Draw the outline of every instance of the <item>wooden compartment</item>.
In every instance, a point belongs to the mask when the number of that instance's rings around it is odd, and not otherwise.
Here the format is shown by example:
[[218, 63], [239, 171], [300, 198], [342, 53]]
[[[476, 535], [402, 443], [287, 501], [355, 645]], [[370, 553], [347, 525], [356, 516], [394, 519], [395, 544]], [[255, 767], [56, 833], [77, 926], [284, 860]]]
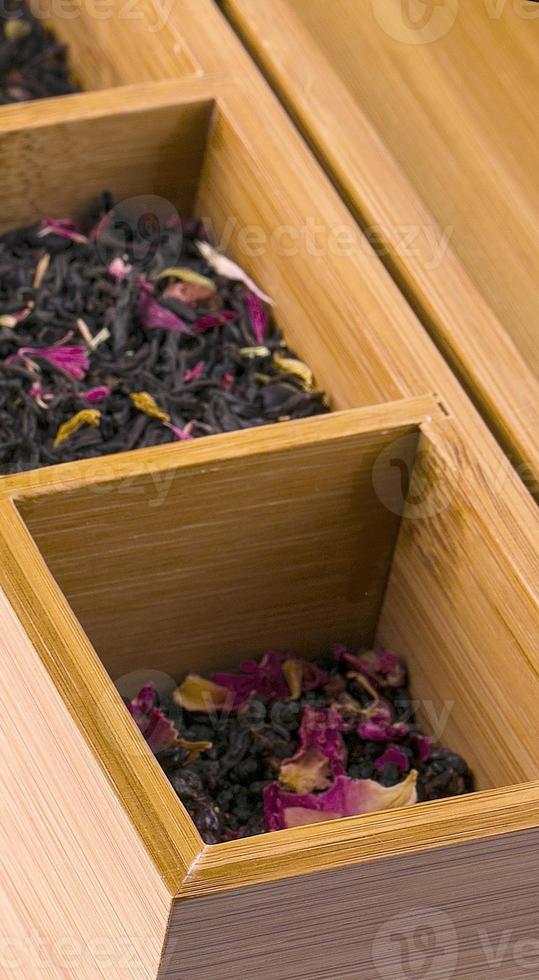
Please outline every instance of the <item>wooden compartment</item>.
[[521, 473], [539, 474], [539, 345], [537, 335], [538, 276], [536, 175], [537, 171], [536, 57], [539, 10], [536, 3], [424, 4], [382, 0], [363, 5], [350, 0], [273, 0], [270, 18], [260, 0], [224, 0], [221, 5], [334, 179], [381, 257]]
[[[486, 977], [480, 936], [509, 918], [518, 935], [527, 937], [539, 909], [536, 891], [539, 789], [537, 760], [539, 677], [531, 626], [538, 611], [533, 599], [513, 587], [511, 605], [504, 605], [510, 555], [463, 491], [461, 476], [462, 445], [454, 426], [433, 397], [427, 397], [200, 440], [181, 447], [167, 446], [5, 478], [0, 487], [1, 584], [35, 649], [35, 677], [41, 660], [100, 769], [114, 788], [154, 870], [124, 881], [126, 910], [137, 891], [164, 881], [170, 902], [153, 910], [163, 951], [158, 978], [250, 978], [255, 970], [272, 980], [318, 976], [332, 980], [369, 977], [388, 967], [392, 952], [376, 944], [398, 917], [423, 908], [442, 928], [430, 953], [444, 963], [447, 929], [457, 945], [453, 976]], [[471, 796], [206, 847], [124, 708], [112, 683], [152, 670], [175, 676], [237, 663], [245, 653], [261, 653], [271, 644], [314, 656], [337, 637], [356, 645], [374, 640], [400, 650], [409, 663], [424, 725], [466, 756], [476, 772], [479, 792]], [[68, 771], [63, 789], [67, 803], [76, 789], [76, 774]], [[21, 824], [33, 820], [31, 801], [18, 812]], [[122, 840], [124, 864], [135, 851], [133, 841]]]

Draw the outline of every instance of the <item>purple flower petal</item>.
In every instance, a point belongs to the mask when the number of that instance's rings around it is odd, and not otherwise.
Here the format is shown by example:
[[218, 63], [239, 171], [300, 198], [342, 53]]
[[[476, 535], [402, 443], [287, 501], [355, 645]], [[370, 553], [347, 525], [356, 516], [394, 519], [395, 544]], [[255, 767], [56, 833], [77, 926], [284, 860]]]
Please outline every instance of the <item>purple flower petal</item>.
[[192, 332], [188, 326], [182, 319], [172, 312], [164, 307], [151, 296], [143, 291], [140, 296], [138, 311], [138, 315], [144, 327], [151, 329], [161, 329], [179, 332], [186, 334], [191, 334]]
[[244, 299], [250, 318], [252, 332], [257, 344], [262, 346], [265, 342], [268, 319], [266, 311], [260, 298], [254, 292], [250, 291], [245, 295]]
[[[347, 752], [346, 746], [342, 737], [343, 723], [339, 712], [332, 708], [326, 709], [318, 709], [307, 706], [303, 711], [300, 733], [300, 749], [294, 756], [284, 761], [280, 770], [279, 779], [282, 784], [295, 791], [309, 792], [315, 789], [324, 789], [328, 784], [328, 775], [335, 777], [346, 772]], [[329, 764], [325, 767], [320, 764], [324, 758]]]
[[78, 346], [60, 346], [44, 348], [20, 347], [16, 354], [10, 356], [5, 363], [9, 363], [19, 358], [30, 357], [40, 358], [46, 360], [78, 380], [82, 380], [89, 369], [89, 360], [85, 348]]
[[104, 399], [110, 395], [110, 388], [106, 386], [98, 386], [88, 390], [84, 395], [84, 400], [89, 403], [93, 403], [98, 402]]
[[203, 374], [205, 367], [205, 361], [198, 361], [194, 368], [185, 370], [183, 374], [183, 381], [188, 382], [193, 380], [197, 380]]
[[378, 771], [382, 771], [387, 764], [393, 764], [397, 766], [402, 773], [407, 772], [410, 768], [410, 762], [407, 756], [401, 749], [394, 745], [389, 745], [381, 756], [375, 761], [375, 767]]
[[419, 762], [424, 764], [428, 760], [431, 749], [431, 739], [427, 736], [414, 733], [410, 740], [412, 749], [416, 758], [417, 758]]
[[201, 317], [199, 317], [195, 323], [195, 330], [198, 332], [202, 332], [206, 330], [221, 326], [227, 323], [231, 323], [236, 321], [238, 316], [234, 311], [224, 310], [218, 313], [205, 315]]
[[332, 786], [322, 794], [302, 794], [287, 792], [277, 783], [272, 783], [265, 789], [264, 798], [265, 822], [267, 831], [272, 831], [311, 824], [318, 822], [416, 804], [417, 800], [416, 786], [417, 772], [413, 769], [405, 780], [393, 787], [384, 787], [372, 780], [355, 780], [343, 775], [338, 776]]
[[212, 673], [212, 680], [232, 692], [234, 696], [234, 706], [236, 707], [244, 702], [252, 695], [271, 701], [287, 701], [290, 695], [290, 690], [282, 668], [285, 661], [289, 659], [288, 655], [271, 651], [265, 654], [260, 663], [253, 661], [246, 661], [241, 664], [241, 673], [237, 674], [221, 673]]
[[70, 240], [74, 242], [83, 244], [88, 242], [88, 238], [82, 234], [81, 228], [70, 219], [54, 219], [46, 218], [41, 221], [37, 233], [40, 238], [53, 234]]

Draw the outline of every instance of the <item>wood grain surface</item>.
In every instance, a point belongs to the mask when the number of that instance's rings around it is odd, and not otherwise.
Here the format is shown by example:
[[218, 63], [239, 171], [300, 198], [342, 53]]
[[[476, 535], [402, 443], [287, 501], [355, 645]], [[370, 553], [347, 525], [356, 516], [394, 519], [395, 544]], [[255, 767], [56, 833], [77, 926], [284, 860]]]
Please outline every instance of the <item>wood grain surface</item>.
[[108, 776], [96, 764], [91, 751], [5, 596], [0, 592], [0, 736], [2, 763], [2, 790], [0, 806], [0, 918], [1, 924], [0, 977], [30, 980], [95, 980], [106, 976], [150, 980], [156, 977], [171, 905], [170, 895], [138, 834], [110, 784]]
[[[518, 671], [518, 695], [530, 701], [531, 734], [536, 717], [537, 513], [530, 496], [507, 460], [385, 269], [221, 15], [209, 0], [176, 0], [168, 22], [203, 77], [158, 81], [0, 109], [0, 153], [13, 221], [34, 216], [43, 203], [81, 209], [84, 197], [64, 158], [72, 151], [77, 167], [96, 190], [111, 175], [118, 195], [156, 192], [209, 215], [219, 236], [231, 232], [223, 245], [276, 298], [278, 323], [328, 392], [332, 407], [346, 409], [418, 397], [417, 403], [362, 409], [362, 431], [383, 433], [388, 424], [406, 428], [419, 422], [434, 451], [443, 485], [455, 487], [455, 513], [462, 506], [462, 522], [435, 517], [400, 542], [391, 585], [396, 607], [387, 603], [379, 627], [388, 638], [398, 628], [397, 614], [418, 642], [418, 678], [429, 663], [428, 630], [434, 628], [440, 669], [449, 665], [448, 679], [457, 692], [470, 665], [472, 639], [484, 642], [483, 615], [495, 613], [489, 635], [500, 667], [487, 682], [489, 717], [506, 698], [505, 670]], [[1, 582], [27, 634], [25, 652], [35, 649], [90, 752], [79, 760], [82, 772], [111, 790], [136, 831], [132, 844], [109, 833], [110, 845], [137, 867], [140, 841], [168, 892], [184, 896], [190, 922], [201, 941], [206, 895], [298, 875], [318, 887], [316, 872], [357, 862], [428, 855], [464, 839], [486, 849], [488, 888], [499, 895], [498, 875], [515, 883], [506, 906], [522, 937], [528, 935], [524, 903], [535, 917], [522, 855], [533, 861], [539, 797], [536, 783], [430, 807], [393, 814], [394, 824], [352, 820], [320, 827], [302, 841], [286, 834], [206, 849], [154, 760], [131, 725], [91, 645], [34, 544], [17, 508], [47, 507], [57, 492], [80, 502], [91, 484], [98, 494], [112, 482], [158, 483], [178, 461], [177, 448], [173, 446], [41, 471], [1, 480]], [[181, 461], [205, 471], [228, 466], [234, 456], [267, 453], [295, 444], [294, 428], [282, 427], [199, 441]], [[64, 909], [74, 879], [68, 875], [65, 888], [45, 871], [35, 879], [35, 908], [50, 942], [71, 931], [71, 913]], [[500, 754], [480, 768], [483, 785], [534, 777], [534, 762], [525, 733], [521, 749], [506, 736], [511, 772]], [[164, 970], [199, 969], [213, 979], [223, 973], [223, 948], [192, 960], [193, 937], [185, 933], [165, 949]], [[452, 549], [461, 582], [446, 597], [428, 575], [428, 557], [440, 556], [445, 571], [453, 569]], [[107, 910], [98, 881], [87, 882], [79, 914], [99, 923]], [[131, 918], [136, 923], [143, 897], [132, 894], [136, 909], [111, 888], [119, 903], [109, 928], [129, 932]], [[454, 628], [460, 641], [459, 602], [467, 589], [463, 607], [468, 628], [461, 667], [448, 656]], [[116, 963], [103, 968], [95, 951], [89, 956], [88, 976], [127, 977]], [[346, 940], [344, 960], [337, 949], [335, 978], [359, 975]], [[35, 846], [47, 870], [51, 845], [43, 824], [37, 824]], [[79, 806], [77, 827], [82, 841], [95, 825], [91, 809]], [[341, 226], [352, 238], [347, 255], [326, 245]], [[252, 224], [267, 237], [265, 246], [254, 255], [244, 232]], [[322, 229], [323, 251], [301, 236], [308, 219]], [[52, 739], [62, 746], [62, 724], [44, 699]], [[23, 931], [34, 919], [6, 895], [7, 916], [15, 906]], [[499, 936], [498, 899], [491, 907], [481, 900], [481, 907]], [[257, 942], [257, 907], [247, 916], [255, 931], [238, 933], [241, 942]], [[291, 250], [278, 241], [283, 229], [300, 233], [300, 244]], [[472, 728], [491, 747], [494, 739], [480, 716]], [[427, 607], [432, 593], [441, 605], [421, 623], [421, 600]], [[157, 975], [151, 951], [144, 960], [144, 977]], [[241, 972], [249, 969], [230, 946], [230, 962]], [[294, 971], [301, 977], [300, 950], [292, 944]], [[408, 571], [415, 598], [400, 595]], [[474, 980], [482, 967], [474, 954], [468, 962]], [[88, 847], [108, 857], [109, 851], [93, 837]], [[159, 886], [153, 876], [150, 899], [157, 909]], [[483, 682], [490, 650], [484, 649], [479, 669]], [[9, 698], [9, 676], [0, 679], [2, 698]], [[147, 36], [157, 59], [163, 56], [158, 41]], [[438, 678], [427, 696], [438, 697], [443, 689]], [[79, 798], [66, 775], [63, 793]], [[73, 975], [60, 966], [50, 977], [69, 978]], [[500, 843], [498, 868], [488, 855]], [[459, 863], [456, 877], [462, 884], [468, 869]], [[533, 490], [529, 469], [519, 473]], [[103, 573], [89, 562], [88, 575]], [[28, 669], [42, 669], [33, 656]]]
[[[386, 264], [506, 448], [539, 474], [539, 385], [537, 205], [536, 176], [539, 162], [535, 100], [539, 71], [536, 49], [539, 26], [537, 4], [461, 4], [455, 22], [440, 39], [435, 37], [436, 18], [430, 30], [406, 34], [400, 0], [360, 5], [351, 0], [271, 0], [271, 17], [259, 0], [224, 0], [224, 8], [331, 173]], [[456, 6], [449, 2], [433, 15], [442, 19]]]
[[158, 980], [251, 980], [256, 975], [268, 980], [385, 980], [400, 980], [409, 977], [440, 980], [491, 980], [493, 975], [508, 980], [525, 980], [537, 967], [539, 897], [536, 886], [539, 869], [537, 829], [521, 833], [497, 836], [449, 848], [330, 871], [178, 902], [174, 908]]

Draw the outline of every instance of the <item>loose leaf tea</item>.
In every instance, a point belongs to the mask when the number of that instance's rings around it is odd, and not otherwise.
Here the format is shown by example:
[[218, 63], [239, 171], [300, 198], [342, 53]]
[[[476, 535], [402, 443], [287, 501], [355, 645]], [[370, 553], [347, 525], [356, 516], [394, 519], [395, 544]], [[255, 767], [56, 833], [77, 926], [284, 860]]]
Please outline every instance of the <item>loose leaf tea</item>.
[[200, 222], [168, 214], [158, 220], [150, 213], [132, 217], [105, 194], [86, 230], [69, 218], [46, 218], [34, 226], [13, 230], [0, 238], [0, 473], [8, 473], [166, 443], [181, 443], [203, 436], [317, 415], [329, 411], [322, 393], [315, 388], [312, 372], [287, 349], [262, 294], [236, 264], [219, 259]]
[[333, 819], [390, 809], [473, 791], [473, 777], [464, 759], [446, 748], [434, 745], [417, 725], [404, 662], [392, 651], [376, 650], [353, 654], [340, 644], [328, 654], [311, 663], [289, 654], [269, 652], [259, 661], [244, 661], [238, 673], [214, 673], [210, 679], [191, 674], [161, 704], [155, 687], [148, 683], [127, 707], [207, 844], [215, 843]]
[[79, 90], [71, 83], [66, 47], [55, 39], [54, 34], [41, 23], [22, 0], [6, 0], [0, 12], [0, 103], [4, 104], [69, 94]]

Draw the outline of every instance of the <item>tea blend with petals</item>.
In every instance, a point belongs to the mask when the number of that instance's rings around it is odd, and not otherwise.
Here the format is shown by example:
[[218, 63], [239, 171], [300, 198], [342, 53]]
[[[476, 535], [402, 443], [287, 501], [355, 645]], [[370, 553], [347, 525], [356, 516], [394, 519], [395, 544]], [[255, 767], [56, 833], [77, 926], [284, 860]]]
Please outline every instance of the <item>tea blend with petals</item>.
[[0, 103], [19, 103], [24, 101], [69, 94], [79, 90], [71, 83], [66, 46], [58, 42], [51, 31], [45, 27], [41, 21], [35, 17], [27, 5], [19, 0], [6, 0], [0, 12]]
[[31, 227], [14, 230], [0, 237], [0, 473], [9, 473], [160, 444], [185, 441], [208, 435], [327, 413], [324, 395], [316, 389], [311, 371], [288, 350], [271, 316], [271, 301], [244, 271], [212, 246], [200, 221], [182, 220], [174, 213], [159, 217], [152, 213], [133, 214], [106, 195], [85, 230], [69, 218], [45, 219]]
[[242, 662], [239, 673], [214, 673], [210, 679], [191, 674], [161, 703], [154, 685], [148, 684], [126, 705], [206, 843], [216, 843], [343, 817], [359, 815], [472, 792], [474, 779], [465, 761], [449, 749], [434, 744], [417, 725], [405, 665], [392, 651], [376, 650], [354, 654], [337, 644], [329, 654], [310, 663], [290, 654], [270, 652], [259, 661]]

